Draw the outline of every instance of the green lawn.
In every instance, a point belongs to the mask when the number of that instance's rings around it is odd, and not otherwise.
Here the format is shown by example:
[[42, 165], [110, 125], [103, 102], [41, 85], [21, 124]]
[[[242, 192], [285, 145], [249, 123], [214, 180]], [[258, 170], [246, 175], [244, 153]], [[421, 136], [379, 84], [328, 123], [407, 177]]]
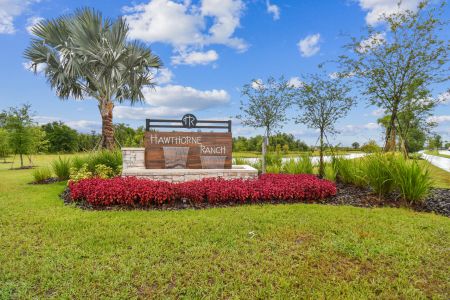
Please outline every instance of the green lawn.
[[[450, 259], [450, 218], [403, 209], [385, 208], [369, 209], [320, 205], [260, 205], [201, 210], [169, 211], [84, 211], [72, 206], [65, 206], [58, 197], [65, 184], [29, 185], [31, 170], [6, 170], [7, 166], [2, 164], [0, 168], [0, 299], [53, 298], [99, 299], [104, 298], [128, 299], [133, 298], [241, 298], [245, 299], [342, 298], [401, 298], [406, 299], [427, 298], [448, 299], [450, 284], [448, 263]], [[42, 165], [50, 160], [49, 155], [37, 158], [37, 164]]]
[[434, 186], [440, 188], [449, 188], [450, 190], [450, 173], [431, 164], [428, 161], [424, 160], [420, 160], [419, 163], [423, 166], [428, 167], [429, 170], [434, 181]]

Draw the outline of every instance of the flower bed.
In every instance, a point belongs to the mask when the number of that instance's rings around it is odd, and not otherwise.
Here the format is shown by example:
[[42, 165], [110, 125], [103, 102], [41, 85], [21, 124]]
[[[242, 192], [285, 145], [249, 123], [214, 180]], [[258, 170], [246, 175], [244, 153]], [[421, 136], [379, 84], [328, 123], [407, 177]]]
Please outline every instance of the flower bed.
[[186, 200], [195, 205], [203, 204], [222, 205], [233, 203], [280, 202], [306, 202], [326, 198], [336, 194], [336, 186], [330, 181], [317, 178], [316, 176], [303, 174], [299, 175], [277, 174], [265, 174], [256, 179], [248, 180], [237, 179], [233, 180], [226, 180], [213, 178], [179, 183], [171, 183], [131, 177], [118, 177], [111, 179], [84, 179], [77, 182], [69, 182], [71, 200], [77, 202], [86, 202], [93, 206], [110, 206], [115, 205], [138, 206], [146, 207], [151, 206], [172, 205]]

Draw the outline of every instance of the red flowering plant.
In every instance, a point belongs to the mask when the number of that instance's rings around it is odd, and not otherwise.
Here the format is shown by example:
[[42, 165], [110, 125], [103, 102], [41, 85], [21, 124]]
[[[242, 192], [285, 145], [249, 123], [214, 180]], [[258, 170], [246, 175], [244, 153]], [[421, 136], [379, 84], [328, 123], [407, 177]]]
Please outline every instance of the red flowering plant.
[[336, 186], [328, 180], [320, 179], [313, 175], [267, 174], [251, 180], [237, 179], [230, 180], [211, 178], [180, 183], [173, 183], [128, 177], [119, 177], [108, 179], [91, 178], [69, 183], [71, 199], [76, 202], [85, 201], [94, 206], [126, 205], [131, 206], [159, 206], [163, 204], [169, 204], [186, 199], [195, 204], [207, 203], [213, 204], [268, 202], [306, 202], [326, 198], [336, 194]]

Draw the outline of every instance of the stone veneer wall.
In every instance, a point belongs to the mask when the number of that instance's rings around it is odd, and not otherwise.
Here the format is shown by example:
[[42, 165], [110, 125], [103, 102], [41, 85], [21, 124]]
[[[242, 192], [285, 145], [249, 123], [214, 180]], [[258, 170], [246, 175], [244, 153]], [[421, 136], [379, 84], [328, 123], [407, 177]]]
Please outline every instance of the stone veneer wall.
[[138, 168], [145, 169], [145, 148], [122, 148], [122, 150], [123, 170], [131, 168]]
[[123, 166], [122, 176], [135, 176], [140, 178], [144, 178], [156, 180], [160, 180], [172, 182], [181, 182], [201, 179], [215, 177], [227, 179], [235, 179], [239, 178], [244, 179], [250, 179], [258, 177], [258, 171], [253, 167], [245, 165], [233, 165], [231, 169], [145, 169], [145, 148], [122, 148]]

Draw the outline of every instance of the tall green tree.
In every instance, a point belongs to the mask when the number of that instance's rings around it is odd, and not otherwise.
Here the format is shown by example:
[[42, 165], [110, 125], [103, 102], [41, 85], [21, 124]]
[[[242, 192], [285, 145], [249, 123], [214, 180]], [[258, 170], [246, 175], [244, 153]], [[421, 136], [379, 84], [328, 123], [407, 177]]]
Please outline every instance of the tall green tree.
[[346, 116], [348, 112], [355, 103], [352, 97], [348, 96], [350, 88], [343, 78], [332, 78], [325, 74], [317, 74], [309, 76], [302, 86], [298, 88], [298, 95], [297, 104], [302, 114], [295, 119], [297, 123], [305, 124], [310, 128], [319, 129], [319, 150], [320, 154], [319, 167], [319, 176], [323, 178], [325, 171], [323, 155], [325, 147], [325, 141], [327, 134], [332, 134], [336, 133], [335, 124], [338, 120]]
[[264, 139], [262, 145], [262, 172], [265, 173], [266, 165], [265, 160], [266, 152], [270, 137], [274, 130], [282, 127], [287, 120], [286, 111], [291, 105], [295, 96], [295, 87], [288, 81], [282, 77], [278, 80], [270, 76], [265, 82], [258, 80], [253, 80], [249, 83], [243, 86], [241, 92], [242, 96], [246, 101], [241, 101], [241, 114], [236, 116], [241, 122], [245, 126], [264, 129]]
[[53, 153], [58, 152], [73, 152], [77, 151], [78, 147], [78, 135], [77, 131], [73, 129], [61, 122], [53, 122], [41, 126], [44, 131], [45, 131], [48, 142], [48, 151]]
[[395, 142], [397, 133], [405, 139], [407, 131], [397, 126], [402, 122], [398, 122], [399, 113], [421, 107], [415, 104], [425, 100], [430, 103], [427, 107], [431, 110], [438, 100], [431, 98], [433, 84], [445, 82], [449, 79], [448, 67], [449, 57], [448, 58], [449, 41], [440, 38], [439, 33], [448, 22], [442, 18], [444, 2], [438, 6], [434, 6], [434, 2], [423, 1], [418, 4], [417, 10], [413, 11], [409, 10], [384, 15], [379, 19], [386, 25], [385, 32], [369, 26], [366, 35], [361, 38], [353, 38], [351, 43], [345, 47], [352, 54], [340, 56], [340, 61], [342, 68], [341, 76], [350, 76], [361, 89], [361, 95], [368, 99], [370, 103], [384, 109], [389, 118], [385, 134], [385, 151], [390, 151], [396, 148]]
[[20, 158], [20, 165], [22, 169], [24, 167], [24, 163], [23, 156], [31, 154], [36, 140], [34, 135], [33, 125], [34, 125], [31, 114], [31, 106], [27, 104], [20, 107], [12, 107], [7, 110], [3, 110], [3, 118], [2, 123], [4, 124], [4, 128], [8, 131], [8, 141], [9, 147], [14, 154], [18, 154]]
[[9, 137], [8, 132], [7, 130], [1, 127], [0, 128], [0, 158], [2, 158], [4, 163], [5, 161], [6, 163], [6, 159], [10, 152], [10, 148], [8, 142]]
[[97, 101], [102, 120], [102, 147], [110, 149], [114, 147], [113, 107], [116, 102], [129, 101], [133, 104], [144, 100], [142, 88], [146, 86], [154, 86], [152, 70], [162, 67], [161, 59], [151, 52], [150, 48], [141, 43], [127, 39], [129, 27], [124, 19], [120, 17], [115, 20], [104, 18], [101, 13], [92, 9], [84, 8], [77, 10], [74, 14], [40, 22], [32, 28], [34, 36], [24, 54], [25, 58], [30, 60], [35, 71], [38, 65], [44, 65], [44, 73], [59, 98], [64, 99], [72, 98], [79, 99], [93, 99]]

